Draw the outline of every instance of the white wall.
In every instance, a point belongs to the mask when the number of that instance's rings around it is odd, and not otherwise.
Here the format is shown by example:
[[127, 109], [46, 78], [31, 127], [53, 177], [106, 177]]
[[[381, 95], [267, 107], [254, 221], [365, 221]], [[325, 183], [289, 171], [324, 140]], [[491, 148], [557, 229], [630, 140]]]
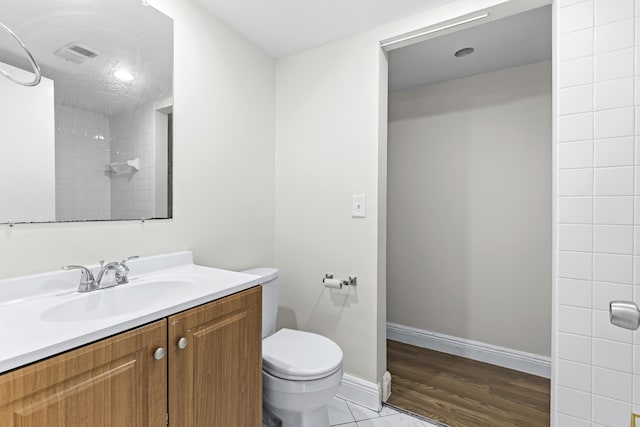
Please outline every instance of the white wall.
[[231, 269], [238, 269], [258, 265], [273, 265], [274, 229], [274, 61], [191, 1], [154, 0], [153, 4], [175, 19], [175, 53], [174, 220], [138, 222], [44, 224], [19, 225], [11, 229], [3, 225], [0, 237], [0, 278], [56, 269], [65, 264], [94, 264], [99, 259], [111, 260], [134, 254], [149, 255], [184, 249], [193, 249], [197, 263]]
[[[504, 3], [498, 0], [460, 0], [402, 20], [288, 57], [278, 59], [276, 77], [276, 264], [281, 270], [282, 283], [280, 324], [322, 333], [336, 341], [345, 351], [344, 371], [369, 382], [379, 383], [386, 368], [385, 329], [386, 284], [382, 265], [386, 264], [385, 251], [378, 248], [386, 246], [383, 226], [386, 198], [383, 173], [378, 164], [386, 164], [385, 108], [386, 76], [386, 59], [380, 50], [380, 41], [466, 14], [488, 6]], [[321, 280], [326, 271], [341, 277], [358, 275], [358, 288], [331, 292], [322, 287]], [[351, 198], [352, 194], [365, 194], [367, 198], [367, 219], [351, 219]]]
[[[9, 97], [16, 100], [13, 104], [0, 103], [1, 132], [0, 149], [0, 158], [2, 162], [2, 179], [0, 179], [0, 193], [2, 197], [0, 204], [0, 223], [12, 222], [49, 221], [55, 220], [55, 144], [54, 105], [54, 84], [50, 79], [42, 78], [41, 83], [35, 87], [20, 86], [0, 75], [0, 93], [2, 98]], [[18, 79], [29, 81], [33, 79], [33, 74], [0, 62], [0, 67]]]
[[629, 426], [631, 411], [640, 413], [640, 334], [610, 326], [608, 316], [608, 303], [615, 299], [640, 301], [639, 274], [640, 189], [638, 108], [639, 47], [638, 30], [640, 7], [632, 0], [604, 0], [566, 1], [556, 2], [557, 27], [554, 35], [558, 42], [556, 79], [557, 109], [556, 151], [557, 159], [557, 275], [555, 315], [557, 326], [555, 368], [556, 379], [555, 400], [558, 426], [586, 426], [590, 425]]
[[56, 220], [65, 221], [84, 220], [88, 218], [99, 220], [111, 219], [111, 181], [105, 173], [105, 165], [110, 161], [110, 138], [109, 117], [104, 114], [89, 111], [61, 104], [55, 104], [55, 182], [56, 204]]
[[389, 158], [387, 319], [394, 323], [550, 357], [551, 347], [551, 159], [552, 140], [551, 63], [546, 61], [450, 81], [392, 92], [389, 105]]

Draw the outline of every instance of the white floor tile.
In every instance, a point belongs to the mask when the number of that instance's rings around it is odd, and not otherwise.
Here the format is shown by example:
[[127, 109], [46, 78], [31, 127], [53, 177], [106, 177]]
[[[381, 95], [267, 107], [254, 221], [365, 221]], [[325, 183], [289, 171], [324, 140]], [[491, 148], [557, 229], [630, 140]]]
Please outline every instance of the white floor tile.
[[386, 416], [395, 414], [399, 413], [399, 412], [392, 408], [384, 405], [380, 413], [380, 416]]
[[357, 426], [360, 427], [425, 427], [431, 425], [420, 421], [422, 420], [400, 413], [396, 414], [362, 421], [358, 421]]
[[351, 412], [355, 420], [358, 421], [380, 417], [379, 413], [367, 408], [358, 405], [351, 402], [347, 402], [347, 405]]
[[341, 399], [337, 398], [333, 398], [327, 406], [330, 424], [331, 426], [348, 423], [353, 423], [355, 420], [350, 411], [345, 401]]

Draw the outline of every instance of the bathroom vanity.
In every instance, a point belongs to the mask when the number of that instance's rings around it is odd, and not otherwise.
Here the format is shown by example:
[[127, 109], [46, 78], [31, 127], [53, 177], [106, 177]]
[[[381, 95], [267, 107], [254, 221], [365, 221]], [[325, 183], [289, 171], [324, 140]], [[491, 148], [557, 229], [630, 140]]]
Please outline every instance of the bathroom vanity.
[[[6, 343], [13, 339], [24, 341], [11, 359], [5, 345], [0, 351], [0, 364], [4, 373], [0, 374], [0, 425], [9, 427], [164, 426], [225, 426], [252, 427], [261, 425], [262, 412], [261, 353], [261, 313], [262, 295], [258, 277], [240, 273], [228, 272], [189, 264], [190, 252], [131, 262], [132, 283], [124, 285], [139, 289], [141, 307], [131, 312], [129, 304], [122, 304], [125, 314], [100, 307], [118, 301], [117, 288], [81, 294], [58, 291], [53, 294], [0, 302], [0, 335]], [[184, 286], [184, 292], [170, 293], [160, 284], [158, 290], [169, 297], [154, 300], [154, 286], [163, 282], [159, 279], [170, 280], [178, 290]], [[10, 325], [5, 324], [7, 311], [21, 310], [23, 317], [14, 319]], [[155, 269], [168, 261], [176, 265], [166, 269]], [[59, 328], [61, 332], [59, 340], [50, 334]], [[59, 345], [72, 346], [66, 351], [57, 351]], [[74, 335], [81, 338], [82, 346], [75, 345]], [[64, 310], [56, 311], [54, 303], [63, 304]], [[39, 324], [46, 332], [29, 329]], [[125, 290], [129, 301], [135, 293]], [[45, 283], [59, 282], [60, 276], [53, 281], [49, 277]], [[71, 328], [76, 334], [61, 333]], [[76, 272], [62, 272], [76, 278]], [[222, 281], [216, 284], [215, 275]]]

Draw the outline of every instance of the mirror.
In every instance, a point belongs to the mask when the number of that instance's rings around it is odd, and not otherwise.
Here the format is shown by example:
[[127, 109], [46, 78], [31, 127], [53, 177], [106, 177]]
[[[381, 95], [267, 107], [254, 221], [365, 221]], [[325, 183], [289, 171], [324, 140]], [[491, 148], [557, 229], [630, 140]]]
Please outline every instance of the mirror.
[[[147, 4], [147, 0], [22, 0], [0, 2], [0, 21], [22, 41], [41, 68], [42, 81], [35, 87], [22, 86], [0, 75], [0, 156], [3, 166], [0, 170], [0, 223], [172, 218], [172, 198], [173, 28], [173, 20]], [[0, 69], [23, 81], [34, 80], [34, 72], [26, 52], [9, 32], [0, 29]]]

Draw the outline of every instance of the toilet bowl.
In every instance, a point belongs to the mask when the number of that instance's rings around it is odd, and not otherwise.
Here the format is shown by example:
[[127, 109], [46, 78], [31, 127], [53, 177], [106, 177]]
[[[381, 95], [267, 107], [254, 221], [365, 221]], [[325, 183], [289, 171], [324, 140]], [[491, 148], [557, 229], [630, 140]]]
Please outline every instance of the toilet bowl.
[[243, 271], [246, 273], [261, 276], [263, 289], [263, 341], [262, 345], [263, 367], [263, 395], [264, 423], [266, 427], [278, 426], [287, 427], [329, 427], [327, 404], [337, 394], [343, 375], [342, 363], [343, 353], [339, 346], [331, 340], [318, 334], [284, 328], [276, 332], [275, 325], [278, 303], [278, 270], [270, 267]]

